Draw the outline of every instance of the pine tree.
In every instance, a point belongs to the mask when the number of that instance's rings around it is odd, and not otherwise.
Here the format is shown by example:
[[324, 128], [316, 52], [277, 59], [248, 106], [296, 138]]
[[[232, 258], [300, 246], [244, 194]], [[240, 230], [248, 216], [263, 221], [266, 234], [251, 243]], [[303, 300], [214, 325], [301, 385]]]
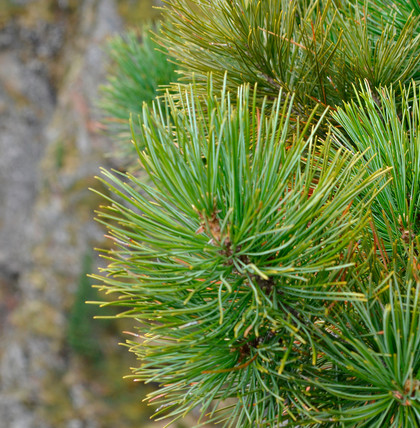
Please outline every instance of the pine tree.
[[137, 174], [103, 171], [102, 181], [108, 186], [107, 204], [98, 212], [98, 220], [107, 227], [114, 246], [103, 254], [109, 264], [97, 278], [111, 300], [103, 304], [120, 307], [122, 317], [133, 318], [134, 339], [126, 343], [139, 359], [131, 378], [161, 385], [148, 399], [157, 405], [156, 417], [177, 420], [196, 408], [201, 416], [197, 424], [212, 422], [228, 427], [419, 427], [420, 418], [420, 8], [417, 1], [297, 0], [171, 0], [163, 9], [163, 30], [155, 35], [176, 66], [180, 78], [152, 103], [144, 103], [140, 117], [132, 120], [132, 137], [138, 160], [150, 179], [146, 184]]

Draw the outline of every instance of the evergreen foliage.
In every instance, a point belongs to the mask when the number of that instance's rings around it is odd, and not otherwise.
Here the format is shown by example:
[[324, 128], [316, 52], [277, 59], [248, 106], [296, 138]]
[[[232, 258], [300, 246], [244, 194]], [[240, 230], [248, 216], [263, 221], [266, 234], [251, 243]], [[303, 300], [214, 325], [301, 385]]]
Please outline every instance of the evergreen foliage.
[[[182, 74], [181, 83], [171, 85], [162, 98], [143, 106], [139, 125], [132, 121], [132, 136], [140, 162], [151, 181], [147, 185], [136, 173], [104, 172], [101, 180], [111, 189], [97, 219], [107, 227], [115, 246], [103, 253], [109, 264], [99, 276], [100, 288], [115, 297], [103, 305], [120, 308], [120, 316], [136, 321], [135, 339], [127, 344], [140, 360], [132, 375], [135, 380], [158, 383], [161, 387], [149, 396], [159, 418], [179, 419], [196, 407], [201, 412], [199, 423], [213, 422], [228, 427], [420, 427], [420, 98], [419, 94], [420, 12], [417, 2], [293, 0], [171, 0], [165, 9], [166, 22], [160, 38]], [[120, 94], [121, 105], [115, 104], [114, 117], [127, 117], [131, 98]], [[120, 79], [130, 82], [135, 71], [127, 67]]]
[[[369, 87], [359, 93], [356, 101], [346, 105], [333, 115], [343, 131], [334, 129], [340, 143], [357, 152], [365, 152], [367, 159], [376, 155], [370, 164], [371, 171], [380, 170], [387, 166], [391, 166], [392, 181], [378, 196], [372, 208], [374, 221], [381, 238], [385, 240], [387, 250], [392, 252], [392, 246], [396, 239], [400, 238], [408, 243], [420, 234], [420, 125], [419, 90], [414, 84], [403, 89], [401, 94], [397, 97], [395, 91], [383, 88], [379, 90], [378, 97], [374, 97]], [[392, 233], [387, 230], [391, 227]]]
[[[115, 154], [122, 157], [132, 158], [134, 153], [130, 148], [131, 133], [129, 121], [130, 116], [136, 117], [141, 114], [143, 102], [150, 103], [159, 95], [159, 87], [176, 81], [175, 66], [168, 59], [166, 50], [155, 42], [151, 32], [152, 26], [144, 26], [141, 32], [132, 30], [122, 36], [115, 36], [108, 42], [107, 49], [112, 65], [107, 77], [107, 83], [101, 89], [101, 97], [99, 105], [104, 114], [104, 123], [108, 134], [120, 143]], [[137, 119], [133, 122], [137, 128]], [[140, 132], [138, 127], [135, 132]]]
[[[319, 349], [323, 362], [312, 368], [306, 376], [312, 393], [319, 402], [313, 401], [314, 410], [312, 414], [314, 420], [324, 421], [319, 426], [337, 426], [338, 420], [347, 426], [383, 427], [388, 426], [417, 427], [420, 419], [420, 380], [418, 375], [420, 368], [420, 284], [419, 280], [420, 266], [412, 252], [406, 260], [399, 260], [397, 253], [391, 262], [394, 266], [387, 266], [387, 262], [378, 260], [373, 253], [366, 261], [364, 257], [362, 263], [370, 262], [367, 266], [353, 272], [354, 276], [348, 283], [349, 290], [357, 289], [366, 296], [366, 301], [356, 301], [349, 305], [336, 305], [327, 320], [329, 326], [328, 330], [318, 329]], [[401, 265], [405, 267], [405, 273], [398, 275], [395, 271], [401, 269]]]
[[299, 115], [304, 116], [318, 103], [334, 107], [356, 97], [352, 85], [365, 78], [371, 87], [405, 84], [418, 75], [420, 68], [420, 17], [413, 15], [405, 16], [402, 28], [391, 25], [385, 19], [377, 20], [373, 26], [363, 7], [348, 1], [292, 0], [270, 0], [264, 1], [242, 0], [235, 1], [219, 0], [204, 0], [200, 1], [172, 0], [165, 12], [171, 25], [166, 26], [162, 42], [179, 64], [186, 79], [190, 80], [193, 72], [196, 79], [206, 82], [208, 72], [212, 73], [216, 83], [221, 85], [227, 69], [229, 89], [235, 91], [237, 86], [244, 82], [258, 82], [259, 95], [272, 97], [280, 88], [295, 93], [296, 100], [295, 107]]
[[87, 300], [97, 299], [97, 292], [92, 287], [91, 280], [86, 276], [92, 271], [92, 254], [89, 252], [84, 255], [82, 262], [82, 269], [75, 298], [69, 316], [69, 322], [67, 334], [68, 342], [74, 352], [96, 363], [103, 356], [100, 344], [97, 338], [97, 332], [94, 327], [92, 317], [96, 314], [92, 307], [85, 304]]

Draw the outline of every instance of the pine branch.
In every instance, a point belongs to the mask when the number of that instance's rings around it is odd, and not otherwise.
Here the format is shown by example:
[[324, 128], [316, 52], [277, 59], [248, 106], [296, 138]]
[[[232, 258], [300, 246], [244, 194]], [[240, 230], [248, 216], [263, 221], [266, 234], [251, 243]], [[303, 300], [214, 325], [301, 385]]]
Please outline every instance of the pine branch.
[[[323, 426], [334, 426], [338, 423], [349, 424], [353, 426], [386, 426], [393, 427], [418, 425], [420, 410], [420, 282], [419, 261], [411, 247], [409, 258], [405, 260], [405, 268], [402, 275], [398, 274], [399, 266], [393, 266], [388, 272], [383, 263], [373, 255], [372, 263], [380, 265], [374, 271], [370, 269], [366, 276], [356, 273], [349, 285], [349, 291], [355, 289], [366, 292], [367, 302], [358, 301], [344, 307], [337, 305], [326, 321], [327, 329], [324, 324], [318, 328], [320, 356], [316, 370], [312, 370], [305, 376], [313, 396], [320, 400], [321, 406], [326, 402], [334, 403], [334, 407], [326, 408], [316, 413], [316, 417], [326, 422]], [[325, 391], [326, 395], [319, 394], [319, 390]]]
[[[143, 133], [137, 144], [146, 149], [138, 154], [155, 187], [151, 189], [130, 174], [114, 175], [104, 171], [107, 185], [115, 196], [99, 215], [119, 248], [109, 253], [109, 264], [101, 278], [105, 289], [120, 296], [113, 304], [128, 309], [120, 315], [140, 320], [143, 340], [141, 344], [131, 343], [131, 348], [142, 361], [141, 367], [134, 369], [134, 379], [159, 383], [162, 387], [149, 397], [161, 406], [159, 412], [175, 420], [199, 404], [203, 415], [212, 403], [235, 397], [239, 399], [232, 409], [211, 412], [210, 420], [226, 422], [227, 426], [255, 426], [259, 424], [275, 424], [289, 419], [294, 413], [307, 414], [305, 391], [296, 387], [302, 365], [313, 363], [312, 319], [325, 313], [325, 302], [364, 299], [364, 294], [342, 291], [341, 272], [352, 264], [347, 255], [349, 244], [357, 239], [367, 220], [368, 207], [381, 172], [368, 176], [359, 156], [341, 149], [332, 155], [329, 139], [323, 142], [316, 141], [315, 132], [320, 123], [298, 125], [295, 135], [289, 129], [293, 99], [282, 103], [282, 93], [272, 107], [251, 98], [247, 87], [240, 88], [236, 99], [224, 89], [220, 95], [212, 90], [210, 82], [205, 99], [191, 87], [185, 93], [180, 86], [177, 105], [169, 94], [165, 98], [166, 108], [156, 103], [153, 112], [146, 106], [143, 112]], [[147, 198], [137, 191], [137, 186], [147, 193]], [[351, 202], [364, 192], [360, 202]]]
[[372, 21], [367, 15], [365, 9], [345, 0], [338, 2], [316, 0], [305, 2], [294, 0], [244, 1], [210, 0], [198, 1], [172, 0], [165, 12], [169, 21], [175, 24], [169, 28], [164, 28], [161, 44], [168, 47], [169, 53], [179, 63], [186, 82], [191, 82], [193, 73], [196, 81], [205, 83], [209, 72], [213, 74], [214, 84], [219, 88], [223, 86], [224, 72], [228, 71], [228, 87], [231, 91], [244, 82], [258, 83], [259, 96], [275, 98], [279, 88], [295, 94], [295, 108], [297, 113], [302, 118], [309, 116], [316, 103], [334, 108], [354, 98], [352, 84], [366, 78], [373, 89], [379, 85], [395, 85], [408, 83], [419, 74], [420, 50], [419, 16], [408, 16], [400, 29], [393, 20]]
[[339, 144], [357, 151], [364, 152], [367, 160], [376, 155], [370, 162], [369, 171], [375, 171], [387, 167], [391, 167], [390, 174], [392, 181], [381, 191], [372, 207], [374, 221], [380, 236], [384, 241], [388, 252], [392, 252], [392, 247], [396, 241], [414, 242], [420, 231], [420, 135], [419, 131], [420, 121], [420, 100], [418, 87], [414, 84], [406, 89], [402, 89], [402, 95], [399, 100], [395, 90], [388, 90], [384, 88], [378, 90], [379, 105], [370, 87], [366, 84], [358, 96], [358, 100], [341, 108], [334, 114], [334, 118], [343, 129], [334, 128], [333, 133]]
[[162, 87], [167, 86], [172, 82], [176, 82], [175, 65], [168, 61], [168, 56], [166, 50], [158, 45], [153, 39], [150, 25], [143, 28], [141, 35], [135, 31], [131, 31], [122, 36], [115, 36], [109, 43], [107, 47], [109, 55], [113, 63], [107, 77], [108, 83], [101, 87], [101, 98], [99, 102], [99, 107], [104, 113], [104, 123], [106, 127], [107, 134], [112, 137], [118, 144], [118, 149], [114, 152], [114, 156], [126, 160], [132, 158], [135, 153], [130, 143], [131, 135], [129, 120], [133, 117], [133, 125], [138, 132], [137, 117], [141, 115], [143, 103], [151, 103], [159, 94]]
[[[404, 427], [419, 426], [420, 305], [420, 110], [418, 84], [420, 73], [420, 8], [417, 1], [283, 0], [171, 0], [166, 10], [167, 21], [158, 41], [179, 66], [182, 83], [171, 85], [165, 95], [141, 108], [140, 127], [133, 118], [131, 126], [138, 157], [152, 184], [147, 186], [137, 174], [104, 172], [102, 180], [110, 189], [97, 220], [106, 226], [115, 247], [103, 253], [108, 265], [97, 278], [102, 290], [115, 297], [105, 304], [120, 308], [122, 316], [138, 322], [138, 339], [127, 343], [142, 363], [132, 371], [134, 380], [159, 383], [160, 388], [148, 398], [158, 406], [156, 417], [176, 420], [198, 407], [201, 423], [212, 422], [228, 427]], [[139, 47], [135, 40], [115, 47], [125, 78], [110, 81], [108, 111], [126, 121], [128, 111], [138, 108], [138, 87], [146, 88], [145, 64], [132, 65]]]

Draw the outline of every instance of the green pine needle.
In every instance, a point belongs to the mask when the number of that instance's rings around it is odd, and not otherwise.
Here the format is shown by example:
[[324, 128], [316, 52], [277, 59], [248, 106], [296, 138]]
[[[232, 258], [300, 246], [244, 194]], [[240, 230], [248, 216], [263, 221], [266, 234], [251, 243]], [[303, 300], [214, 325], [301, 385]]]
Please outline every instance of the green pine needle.
[[167, 51], [156, 43], [151, 32], [151, 26], [145, 26], [140, 34], [133, 30], [121, 36], [114, 36], [108, 44], [107, 48], [112, 64], [107, 76], [107, 84], [101, 87], [101, 98], [99, 102], [99, 106], [105, 116], [103, 120], [106, 127], [107, 134], [115, 139], [119, 144], [113, 155], [126, 160], [133, 157], [133, 152], [131, 141], [131, 132], [129, 122], [131, 116], [135, 118], [141, 115], [143, 103], [151, 103], [159, 94], [159, 90], [164, 86], [176, 81], [175, 65], [169, 61]]
[[415, 84], [401, 90], [402, 96], [398, 97], [395, 90], [383, 88], [373, 92], [367, 83], [354, 102], [347, 104], [333, 116], [342, 129], [334, 128], [333, 132], [340, 144], [366, 153], [366, 159], [370, 160], [369, 168], [371, 172], [391, 166], [390, 175], [393, 179], [378, 195], [372, 207], [374, 222], [381, 239], [383, 239], [388, 252], [392, 251], [395, 240], [399, 240], [401, 245], [413, 242], [420, 233], [420, 104], [419, 89]]
[[[290, 125], [294, 101], [281, 94], [270, 108], [265, 102], [260, 107], [247, 86], [240, 87], [236, 98], [224, 89], [218, 94], [210, 83], [205, 97], [192, 86], [186, 91], [181, 87], [175, 103], [168, 93], [164, 106], [156, 103], [152, 111], [145, 105], [143, 112], [143, 133], [137, 140], [140, 158], [155, 187], [148, 187], [131, 174], [114, 175], [104, 170], [105, 182], [113, 195], [98, 217], [108, 228], [118, 248], [108, 253], [109, 264], [100, 278], [106, 292], [119, 294], [113, 303], [127, 310], [120, 316], [133, 317], [141, 323], [142, 342], [130, 344], [143, 363], [134, 370], [134, 379], [159, 383], [162, 387], [149, 397], [160, 406], [158, 413], [176, 419], [198, 405], [204, 414], [218, 401], [209, 419], [226, 422], [226, 426], [254, 426], [258, 423], [277, 423], [305, 410], [308, 405], [304, 392], [294, 386], [303, 365], [313, 365], [316, 344], [311, 340], [312, 317], [323, 315], [327, 301], [366, 299], [363, 293], [342, 291], [341, 275], [351, 264], [351, 250], [367, 220], [368, 207], [375, 193], [374, 183], [384, 174], [380, 172], [368, 176], [359, 156], [343, 149], [333, 153], [329, 138], [322, 142], [314, 137], [320, 122]], [[216, 412], [229, 397], [238, 399], [232, 410]]]

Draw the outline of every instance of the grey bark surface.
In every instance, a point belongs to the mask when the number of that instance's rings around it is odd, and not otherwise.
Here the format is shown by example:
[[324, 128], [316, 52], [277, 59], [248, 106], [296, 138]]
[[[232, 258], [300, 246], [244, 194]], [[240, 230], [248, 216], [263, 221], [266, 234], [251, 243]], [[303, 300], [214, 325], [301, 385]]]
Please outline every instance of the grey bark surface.
[[[104, 161], [109, 142], [99, 135], [93, 105], [99, 84], [103, 79], [106, 61], [102, 46], [105, 38], [123, 27], [114, 0], [84, 0], [70, 10], [69, 2], [59, 1], [52, 20], [42, 18], [28, 23], [13, 17], [0, 29], [0, 342], [0, 428], [96, 427], [105, 426], [95, 411], [88, 412], [91, 385], [78, 378], [73, 362], [66, 349], [66, 317], [74, 297], [84, 252], [102, 239], [103, 232], [93, 221], [93, 208], [87, 186]], [[65, 402], [61, 418], [49, 420], [47, 408], [55, 403], [52, 397], [59, 382]], [[17, 5], [30, 8], [34, 2], [27, 1]]]

